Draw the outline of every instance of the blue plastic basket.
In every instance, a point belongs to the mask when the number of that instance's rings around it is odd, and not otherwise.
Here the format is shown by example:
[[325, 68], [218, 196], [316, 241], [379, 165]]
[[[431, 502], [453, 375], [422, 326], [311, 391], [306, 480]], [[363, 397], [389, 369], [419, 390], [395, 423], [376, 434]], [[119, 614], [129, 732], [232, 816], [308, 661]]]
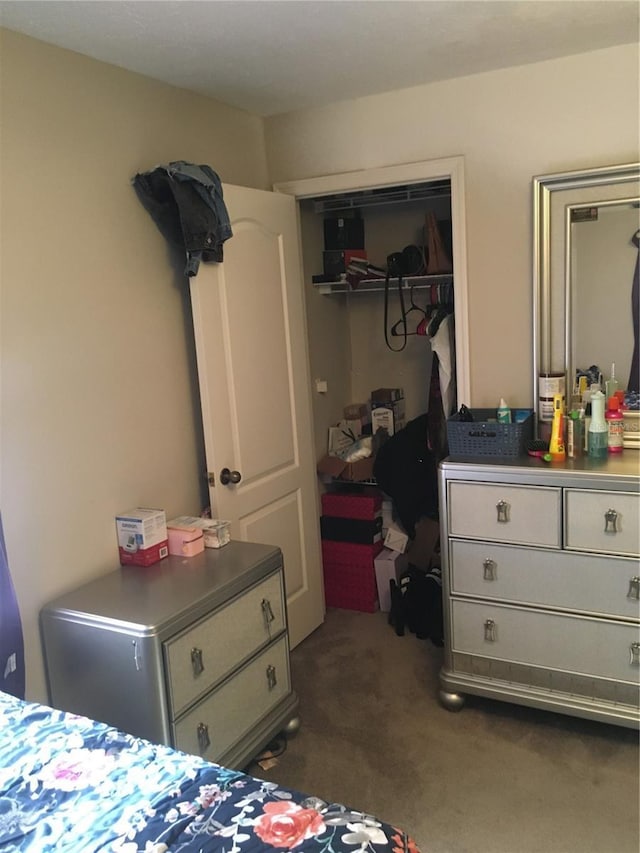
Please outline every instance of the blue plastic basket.
[[533, 439], [534, 425], [534, 411], [530, 409], [512, 409], [512, 424], [497, 423], [497, 409], [470, 409], [474, 421], [461, 421], [458, 412], [447, 420], [447, 432], [450, 457], [463, 456], [517, 457], [526, 454], [528, 442]]

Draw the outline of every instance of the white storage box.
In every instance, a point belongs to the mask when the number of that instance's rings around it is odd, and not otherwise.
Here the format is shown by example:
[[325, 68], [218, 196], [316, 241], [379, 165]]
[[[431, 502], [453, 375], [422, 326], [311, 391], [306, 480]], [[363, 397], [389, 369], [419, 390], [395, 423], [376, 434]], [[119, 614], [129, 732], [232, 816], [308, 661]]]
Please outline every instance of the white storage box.
[[361, 436], [361, 424], [359, 420], [343, 420], [328, 429], [328, 449], [327, 451], [329, 455], [339, 455], [341, 451], [345, 450], [353, 444]]
[[405, 423], [405, 410], [404, 399], [400, 399], [383, 405], [372, 404], [372, 410], [371, 414], [372, 424], [372, 434], [375, 435], [378, 429], [385, 429], [390, 437], [404, 427]]
[[375, 558], [374, 563], [379, 605], [380, 610], [384, 612], [389, 612], [391, 607], [390, 588], [390, 579], [398, 581], [402, 573], [408, 568], [409, 562], [407, 555], [384, 548]]
[[227, 544], [230, 540], [230, 522], [215, 519], [187, 516], [182, 516], [171, 520], [168, 525], [174, 527], [195, 527], [203, 530], [204, 548], [220, 548]]
[[400, 528], [395, 522], [389, 525], [384, 542], [385, 547], [403, 554], [406, 550], [409, 542], [409, 538], [405, 531]]
[[136, 565], [147, 566], [159, 561], [168, 555], [168, 536], [165, 511], [154, 508], [134, 508], [116, 516], [116, 528], [120, 560], [123, 565]]

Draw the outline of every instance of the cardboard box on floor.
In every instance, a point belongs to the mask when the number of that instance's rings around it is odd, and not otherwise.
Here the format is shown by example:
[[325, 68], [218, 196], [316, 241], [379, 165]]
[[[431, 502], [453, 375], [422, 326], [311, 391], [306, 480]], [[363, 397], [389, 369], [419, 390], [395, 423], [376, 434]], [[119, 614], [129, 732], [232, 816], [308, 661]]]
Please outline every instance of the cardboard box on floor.
[[427, 571], [436, 557], [439, 553], [440, 527], [439, 522], [423, 516], [415, 525], [415, 537], [409, 541], [406, 552], [409, 562], [413, 565], [422, 570]]
[[331, 456], [327, 454], [318, 462], [317, 467], [318, 473], [330, 476], [330, 477], [350, 481], [363, 481], [373, 479], [373, 473], [374, 457], [370, 457], [349, 463], [335, 456]]
[[344, 419], [336, 424], [335, 426], [329, 427], [327, 453], [334, 456], [350, 447], [357, 439], [361, 437], [361, 422], [357, 419]]
[[374, 558], [374, 564], [378, 594], [379, 605], [379, 609], [384, 612], [389, 612], [391, 606], [390, 585], [390, 580], [399, 581], [401, 575], [408, 567], [409, 560], [407, 555], [384, 547], [383, 550]]

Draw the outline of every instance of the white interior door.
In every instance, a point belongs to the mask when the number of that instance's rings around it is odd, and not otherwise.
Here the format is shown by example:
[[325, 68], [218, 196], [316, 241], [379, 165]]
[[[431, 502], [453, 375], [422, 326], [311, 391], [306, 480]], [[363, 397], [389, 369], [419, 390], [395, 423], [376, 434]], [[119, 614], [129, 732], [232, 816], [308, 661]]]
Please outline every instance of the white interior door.
[[[231, 522], [232, 538], [280, 546], [283, 551], [291, 646], [295, 646], [324, 620], [324, 611], [315, 456], [312, 433], [311, 400], [296, 204], [291, 196], [225, 184], [224, 196], [234, 235], [225, 243], [223, 264], [201, 264], [198, 275], [190, 281], [206, 455], [213, 515]], [[232, 481], [225, 484], [227, 470]]]

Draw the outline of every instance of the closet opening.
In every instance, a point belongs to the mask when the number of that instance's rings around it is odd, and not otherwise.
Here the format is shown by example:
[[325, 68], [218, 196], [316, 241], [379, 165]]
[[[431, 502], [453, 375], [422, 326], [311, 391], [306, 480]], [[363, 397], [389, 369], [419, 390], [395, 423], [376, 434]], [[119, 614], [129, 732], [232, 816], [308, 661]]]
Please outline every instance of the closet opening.
[[[319, 458], [328, 451], [328, 435], [350, 406], [361, 404], [371, 408], [372, 392], [380, 388], [401, 389], [404, 402], [397, 428], [442, 404], [443, 395], [450, 415], [457, 409], [455, 321], [456, 297], [454, 238], [451, 177], [312, 195], [298, 199], [303, 252], [304, 280], [317, 452]], [[440, 361], [445, 361], [451, 378], [442, 388]]]

